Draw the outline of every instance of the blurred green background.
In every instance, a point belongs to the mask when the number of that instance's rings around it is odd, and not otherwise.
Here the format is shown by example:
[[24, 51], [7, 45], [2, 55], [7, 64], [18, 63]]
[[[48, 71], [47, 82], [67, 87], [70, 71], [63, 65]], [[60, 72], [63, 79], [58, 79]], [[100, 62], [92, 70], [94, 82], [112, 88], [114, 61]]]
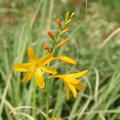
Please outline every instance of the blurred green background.
[[70, 38], [71, 42], [67, 45], [63, 47], [58, 53], [58, 55], [66, 55], [74, 59], [78, 62], [78, 66], [71, 66], [61, 62], [54, 65], [61, 73], [69, 73], [79, 71], [85, 69], [91, 69], [88, 76], [81, 79], [82, 81], [86, 83], [86, 89], [82, 93], [81, 92], [76, 100], [71, 97], [70, 101], [66, 101], [65, 93], [65, 89], [61, 80], [53, 80], [53, 86], [50, 86], [49, 111], [50, 116], [62, 117], [67, 120], [120, 120], [120, 51], [120, 0], [51, 0], [0, 0], [0, 120], [45, 120], [43, 113], [41, 111], [45, 111], [46, 104], [45, 101], [45, 92], [39, 89], [36, 85], [33, 80], [27, 84], [23, 84], [21, 81], [23, 74], [17, 73], [12, 71], [12, 65], [17, 62], [24, 62], [28, 60], [27, 54], [27, 48], [32, 46], [35, 50], [39, 57], [40, 57], [46, 54], [46, 52], [43, 48], [43, 45], [47, 43], [52, 46], [52, 42], [47, 34], [48, 29], [55, 31], [58, 29], [54, 19], [59, 18], [63, 21], [67, 11], [73, 12], [74, 10], [77, 14], [74, 17], [73, 22], [69, 25], [70, 29], [70, 33], [66, 37]]

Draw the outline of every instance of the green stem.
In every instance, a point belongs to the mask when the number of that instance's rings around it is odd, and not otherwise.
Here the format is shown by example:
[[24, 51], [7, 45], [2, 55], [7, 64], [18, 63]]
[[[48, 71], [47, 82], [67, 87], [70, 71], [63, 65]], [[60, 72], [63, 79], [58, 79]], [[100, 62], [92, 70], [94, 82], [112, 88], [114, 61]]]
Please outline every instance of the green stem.
[[46, 120], [49, 120], [49, 103], [48, 102], [49, 97], [48, 93], [49, 95], [48, 90], [48, 85], [46, 81], [46, 116], [47, 116]]
[[61, 35], [61, 29], [58, 34], [58, 37], [57, 37], [55, 45], [52, 52], [54, 54], [56, 50], [57, 45]]
[[[49, 101], [48, 103], [49, 95], [49, 87], [50, 81], [49, 81], [47, 82], [46, 83], [46, 113], [47, 117], [46, 120], [49, 120]], [[66, 20], [63, 26], [63, 27], [60, 28], [58, 34], [57, 39], [56, 37], [56, 42], [51, 53], [53, 53], [54, 54], [57, 48], [58, 43], [61, 36], [62, 31], [65, 27], [65, 26]], [[48, 66], [50, 65], [49, 63]]]
[[55, 46], [54, 45], [52, 53], [54, 54], [56, 50], [57, 46], [58, 43], [61, 36], [62, 31], [65, 27], [66, 23], [66, 19], [65, 22], [63, 26], [63, 27], [60, 28], [59, 31], [56, 41]]
[[[34, 91], [33, 94], [33, 106], [36, 107], [36, 84], [34, 82], [33, 87], [34, 88], [33, 91]], [[36, 111], [34, 110], [33, 109], [32, 113], [35, 119], [36, 119]], [[35, 81], [36, 80], [32, 81], [35, 82]]]
[[[49, 120], [49, 105], [48, 101], [49, 97], [49, 89], [48, 85], [50, 84], [49, 80], [47, 83], [46, 81], [46, 112], [47, 118], [45, 119]], [[60, 28], [57, 39], [56, 38], [56, 42], [53, 48], [52, 53], [54, 54], [56, 50], [56, 47], [60, 38], [61, 34], [61, 30], [62, 31]], [[50, 65], [49, 63], [48, 66]]]

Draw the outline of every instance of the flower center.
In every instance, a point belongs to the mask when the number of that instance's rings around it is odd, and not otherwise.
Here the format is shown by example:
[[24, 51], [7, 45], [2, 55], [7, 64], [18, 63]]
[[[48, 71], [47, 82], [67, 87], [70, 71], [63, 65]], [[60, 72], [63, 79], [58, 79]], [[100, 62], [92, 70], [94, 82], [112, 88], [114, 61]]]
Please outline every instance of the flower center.
[[36, 63], [32, 65], [31, 68], [32, 72], [35, 72], [36, 70], [36, 69], [40, 68], [40, 64], [38, 63]]

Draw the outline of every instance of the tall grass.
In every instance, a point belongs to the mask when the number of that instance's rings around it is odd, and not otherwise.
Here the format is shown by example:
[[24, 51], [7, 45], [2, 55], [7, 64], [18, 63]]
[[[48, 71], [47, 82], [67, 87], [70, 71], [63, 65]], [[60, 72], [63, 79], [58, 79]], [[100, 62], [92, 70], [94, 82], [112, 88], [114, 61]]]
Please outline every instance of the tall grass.
[[[75, 17], [70, 27], [71, 31], [68, 37], [71, 39], [71, 43], [67, 46], [60, 50], [58, 54], [66, 54], [74, 58], [78, 62], [78, 66], [73, 67], [71, 66], [66, 66], [66, 64], [60, 64], [56, 63], [55, 66], [60, 66], [63, 72], [70, 73], [72, 70], [77, 71], [77, 69], [81, 70], [84, 68], [89, 68], [91, 69], [88, 76], [82, 79], [86, 84], [86, 89], [82, 93], [81, 92], [76, 100], [72, 99], [68, 102], [65, 97], [65, 92], [63, 84], [59, 81], [54, 80], [53, 82], [54, 86], [50, 87], [50, 92], [51, 94], [49, 102], [50, 107], [49, 114], [52, 116], [63, 117], [64, 119], [73, 120], [120, 120], [120, 83], [120, 73], [119, 75], [120, 67], [120, 54], [119, 31], [115, 33], [116, 34], [109, 38], [109, 37], [119, 26], [119, 24], [115, 18], [112, 22], [112, 16], [110, 21], [106, 18], [108, 11], [106, 11], [109, 1], [107, 5], [99, 2], [88, 2], [88, 6], [87, 11], [84, 7], [82, 8], [86, 11]], [[26, 53], [27, 48], [32, 46], [35, 50], [38, 55], [43, 56], [45, 52], [42, 47], [44, 43], [51, 43], [46, 33], [49, 28], [56, 32], [56, 26], [54, 22], [55, 18], [58, 16], [63, 20], [66, 10], [73, 11], [75, 10], [75, 6], [70, 2], [64, 4], [60, 1], [50, 0], [51, 1], [43, 0], [36, 0], [35, 2], [29, 1], [23, 1], [22, 4], [15, 4], [15, 2], [11, 0], [8, 4], [8, 8], [13, 10], [11, 13], [9, 13], [2, 11], [5, 6], [1, 5], [0, 11], [2, 23], [0, 29], [0, 84], [0, 120], [17, 120], [21, 119], [40, 120], [44, 120], [45, 113], [44, 113], [46, 105], [45, 104], [45, 93], [36, 86], [33, 79], [29, 84], [23, 84], [21, 81], [23, 74], [17, 74], [13, 72], [12, 67], [13, 63], [25, 61], [28, 59]], [[11, 21], [13, 20], [13, 23], [7, 23]], [[104, 11], [101, 12], [102, 7]], [[107, 42], [103, 41], [107, 39]], [[21, 10], [21, 5], [23, 7]], [[111, 14], [111, 10], [109, 14]]]

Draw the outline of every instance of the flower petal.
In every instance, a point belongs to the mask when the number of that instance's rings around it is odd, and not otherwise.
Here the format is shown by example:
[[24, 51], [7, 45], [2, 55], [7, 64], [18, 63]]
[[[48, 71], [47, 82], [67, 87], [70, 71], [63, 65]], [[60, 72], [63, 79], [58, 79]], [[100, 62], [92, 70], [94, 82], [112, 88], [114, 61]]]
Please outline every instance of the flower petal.
[[57, 120], [57, 118], [53, 117], [49, 120]]
[[35, 72], [35, 77], [36, 83], [42, 90], [45, 86], [45, 84], [44, 79], [42, 75], [42, 73], [40, 69], [37, 69]]
[[18, 63], [13, 65], [13, 69], [16, 71], [23, 72], [27, 72], [31, 65], [31, 63]]
[[70, 74], [65, 75], [68, 77], [74, 78], [78, 78], [83, 76], [87, 74], [88, 72], [88, 70], [84, 70], [84, 71], [76, 73]]
[[76, 79], [68, 77], [66, 77], [66, 81], [71, 84], [76, 85], [80, 83], [80, 81]]
[[32, 72], [27, 72], [22, 81], [26, 83], [27, 82], [31, 79], [32, 75], [33, 75]]
[[41, 66], [41, 69], [46, 72], [49, 73], [53, 74], [57, 74], [57, 71], [49, 67], [43, 66]]
[[50, 118], [50, 120], [64, 120], [61, 118], [57, 118], [54, 117]]
[[78, 91], [82, 91], [85, 87], [85, 84], [79, 81], [79, 84], [74, 85], [75, 87]]
[[28, 54], [30, 61], [34, 61], [38, 59], [37, 58], [33, 50], [33, 48], [28, 48]]
[[70, 84], [69, 83], [69, 88], [70, 88], [73, 94], [74, 98], [78, 97], [77, 96], [77, 92], [74, 86]]
[[65, 86], [66, 90], [66, 97], [68, 101], [70, 98], [70, 92], [69, 87], [66, 81], [64, 81]]
[[44, 65], [50, 63], [53, 59], [53, 54], [49, 54], [45, 56], [40, 59], [39, 60], [40, 63]]
[[59, 56], [54, 59], [56, 59], [66, 62], [70, 64], [77, 64], [76, 61], [75, 61], [72, 59], [68, 57], [64, 56]]
[[57, 78], [64, 79], [65, 75], [53, 75], [48, 78]]

